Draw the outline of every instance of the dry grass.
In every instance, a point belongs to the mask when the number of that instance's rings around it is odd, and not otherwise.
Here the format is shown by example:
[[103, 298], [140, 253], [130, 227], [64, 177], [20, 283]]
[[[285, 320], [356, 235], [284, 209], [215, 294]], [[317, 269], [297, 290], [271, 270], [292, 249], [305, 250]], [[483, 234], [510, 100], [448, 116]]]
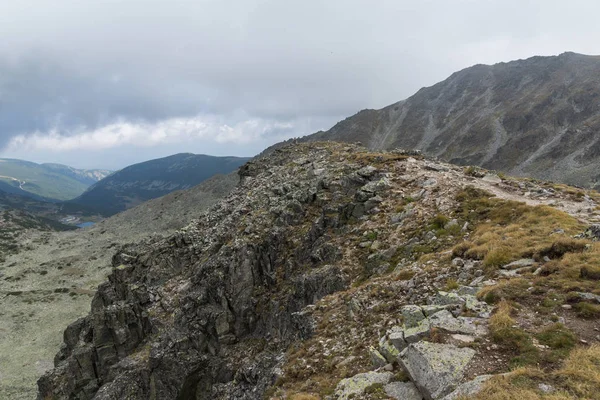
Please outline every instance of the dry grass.
[[[524, 368], [518, 369], [505, 376], [497, 376], [487, 382], [481, 392], [469, 398], [476, 400], [543, 400], [584, 399], [591, 399], [596, 400], [600, 399], [600, 345], [595, 345], [585, 348], [579, 348], [572, 351], [560, 369], [550, 373], [533, 368]], [[539, 388], [539, 383], [546, 383], [557, 389], [551, 393], [543, 393]]]
[[454, 253], [465, 257], [483, 260], [484, 265], [495, 268], [514, 260], [525, 257], [541, 256], [549, 254], [571, 251], [574, 246], [581, 251], [584, 241], [573, 241], [553, 234], [554, 230], [563, 229], [566, 235], [573, 235], [581, 231], [583, 227], [576, 219], [563, 212], [548, 206], [529, 206], [523, 203], [492, 198], [489, 193], [473, 188], [467, 187], [456, 196], [461, 205], [457, 213], [463, 218], [477, 226], [469, 241], [461, 243], [454, 248]]
[[304, 393], [299, 393], [289, 396], [289, 398], [291, 400], [320, 400], [320, 397], [315, 396], [315, 395]]

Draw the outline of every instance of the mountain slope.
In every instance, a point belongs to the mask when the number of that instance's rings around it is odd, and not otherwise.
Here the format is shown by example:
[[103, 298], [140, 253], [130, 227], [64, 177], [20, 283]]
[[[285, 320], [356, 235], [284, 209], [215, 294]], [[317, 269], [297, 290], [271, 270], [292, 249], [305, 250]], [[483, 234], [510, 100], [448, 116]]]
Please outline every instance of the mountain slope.
[[[600, 216], [595, 208], [600, 194], [559, 185], [500, 177], [480, 170], [476, 177], [459, 167], [411, 156], [405, 152], [373, 153], [354, 145], [335, 143], [311, 143], [281, 148], [264, 158], [253, 160], [240, 169], [241, 183], [225, 198], [175, 234], [115, 248], [112, 273], [95, 294], [89, 315], [74, 322], [64, 332], [64, 344], [55, 358], [55, 368], [38, 380], [39, 399], [121, 399], [303, 399], [462, 398], [461, 392], [448, 396], [463, 380], [490, 379], [490, 388], [500, 383], [508, 398], [547, 398], [538, 394], [546, 387], [553, 398], [597, 398], [600, 346], [588, 344], [596, 337], [598, 289], [600, 246], [588, 236], [572, 239]], [[411, 397], [400, 394], [408, 386]]]
[[426, 154], [456, 163], [477, 165], [521, 176], [529, 176], [597, 188], [600, 181], [600, 57], [568, 53], [551, 57], [537, 57], [493, 65], [476, 65], [453, 74], [444, 81], [420, 90], [409, 98], [379, 110], [364, 110], [340, 122], [326, 132], [319, 132], [301, 140], [315, 140], [360, 141], [372, 149], [392, 149], [396, 147], [421, 150]]
[[59, 173], [65, 176], [69, 176], [78, 181], [88, 186], [89, 186], [110, 175], [113, 171], [101, 169], [78, 169], [68, 166], [62, 164], [50, 163], [45, 163], [40, 165], [45, 168]]
[[80, 170], [59, 164], [38, 164], [23, 160], [0, 158], [0, 180], [3, 184], [3, 190], [32, 197], [37, 199], [70, 200], [80, 195], [93, 183], [107, 175], [111, 171], [101, 170]]
[[[217, 175], [188, 190], [174, 192], [160, 198], [150, 200], [138, 206], [101, 221], [91, 227], [70, 232], [55, 232], [35, 230], [19, 231], [15, 244], [15, 232], [4, 230], [0, 238], [0, 248], [4, 246], [9, 251], [0, 253], [0, 315], [4, 319], [0, 331], [0, 364], [2, 368], [2, 378], [0, 382], [0, 399], [27, 400], [36, 398], [36, 381], [45, 370], [52, 367], [52, 360], [61, 344], [61, 332], [66, 324], [89, 313], [89, 302], [98, 285], [103, 282], [110, 271], [111, 258], [116, 247], [122, 244], [170, 234], [188, 224], [189, 220], [199, 217], [203, 211], [228, 194], [240, 180], [236, 173], [225, 175]], [[0, 211], [0, 224], [4, 221]], [[0, 205], [4, 201], [0, 194]]]
[[248, 158], [228, 157], [219, 157], [182, 153], [129, 166], [109, 176], [93, 185], [84, 193], [71, 202], [96, 208], [107, 215], [111, 215], [132, 207], [150, 199], [156, 198], [177, 190], [187, 189], [198, 184], [216, 174], [226, 174], [232, 172], [246, 162]]

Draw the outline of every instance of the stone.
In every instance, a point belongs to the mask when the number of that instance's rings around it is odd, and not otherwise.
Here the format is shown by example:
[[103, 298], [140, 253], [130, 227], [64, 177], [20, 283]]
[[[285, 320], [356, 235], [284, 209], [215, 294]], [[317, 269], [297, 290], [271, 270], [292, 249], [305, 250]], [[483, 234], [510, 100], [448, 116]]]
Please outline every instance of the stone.
[[390, 398], [400, 400], [422, 400], [423, 397], [415, 385], [411, 382], [391, 382], [384, 386], [384, 391]]
[[457, 292], [459, 295], [468, 295], [475, 296], [479, 290], [479, 288], [477, 287], [461, 285], [458, 289]]
[[365, 389], [375, 384], [380, 384], [385, 385], [392, 379], [393, 375], [391, 372], [384, 371], [386, 372], [370, 372], [358, 374], [352, 377], [341, 380], [336, 387], [335, 394], [335, 398], [339, 400], [348, 400], [352, 398], [356, 398], [364, 393]]
[[522, 259], [515, 261], [512, 262], [501, 267], [503, 269], [510, 270], [520, 268], [533, 266], [535, 264], [535, 260], [531, 258], [526, 258], [528, 259]]
[[336, 368], [341, 368], [350, 364], [355, 361], [358, 357], [356, 356], [350, 355], [352, 356], [347, 357], [336, 365]]
[[484, 385], [493, 375], [481, 375], [470, 381], [464, 383], [459, 386], [451, 393], [445, 396], [442, 400], [455, 400], [466, 397], [473, 396], [480, 392]]
[[457, 220], [455, 219], [451, 219], [450, 221], [445, 224], [444, 229], [448, 229], [459, 226], [459, 224]]
[[589, 226], [583, 234], [578, 236], [592, 239], [593, 240], [599, 240], [600, 238], [600, 224], [595, 224], [590, 226]]
[[368, 349], [369, 354], [373, 367], [377, 369], [378, 368], [384, 367], [387, 363], [388, 362], [384, 356], [376, 349], [372, 346]]
[[544, 383], [540, 383], [538, 386], [539, 390], [544, 393], [547, 394], [554, 392], [555, 390], [553, 386]]
[[486, 303], [487, 302], [479, 301], [475, 296], [469, 295], [465, 295], [464, 298], [465, 302], [464, 307], [468, 310], [476, 313], [478, 317], [483, 318], [489, 318], [491, 315], [493, 307]]
[[382, 179], [375, 181], [370, 182], [365, 185], [360, 189], [365, 192], [378, 193], [389, 189], [391, 186], [388, 179], [386, 178], [382, 178]]
[[420, 322], [426, 318], [420, 306], [414, 305], [408, 305], [401, 308], [401, 312], [403, 317], [404, 328], [411, 328], [417, 326]]
[[486, 331], [483, 324], [485, 320], [473, 319], [475, 318], [461, 317], [455, 318], [448, 310], [442, 310], [428, 318], [432, 327], [442, 329], [450, 333], [457, 333], [473, 335], [483, 335]]
[[496, 183], [497, 184], [502, 182], [502, 180], [498, 175], [489, 173], [484, 175], [482, 179], [483, 180], [487, 182], [494, 183]]
[[463, 376], [464, 370], [475, 354], [475, 350], [468, 348], [459, 348], [453, 345], [426, 342], [412, 343], [400, 354], [399, 361], [411, 377], [411, 379], [426, 399], [439, 399], [455, 390]]
[[434, 305], [426, 305], [421, 307], [422, 310], [424, 314], [428, 317], [438, 312], [443, 310], [447, 310], [450, 306]]
[[592, 293], [584, 292], [575, 292], [578, 297], [582, 300], [595, 302], [600, 304], [600, 296]]
[[387, 337], [389, 341], [398, 351], [402, 351], [408, 344], [404, 337], [404, 331], [399, 327], [394, 327], [387, 333]]
[[452, 265], [457, 266], [463, 266], [464, 264], [464, 260], [462, 258], [458, 257], [457, 257], [452, 260]]
[[461, 334], [455, 334], [451, 335], [452, 340], [453, 339], [464, 343], [472, 343], [476, 340], [475, 339], [473, 336]]
[[433, 305], [450, 305], [457, 304], [461, 305], [465, 303], [464, 299], [456, 293], [440, 291], [438, 291], [432, 302]]
[[[396, 348], [385, 336], [380, 339], [379, 344], [379, 352], [388, 362], [392, 363], [396, 361], [398, 356], [400, 352], [406, 345], [405, 343], [400, 349]], [[404, 342], [402, 335], [402, 342]]]
[[429, 336], [431, 327], [428, 319], [423, 319], [416, 325], [412, 327], [408, 328], [409, 327], [404, 327], [403, 334], [404, 332], [404, 340], [408, 343], [415, 343]]
[[357, 171], [357, 174], [363, 177], [368, 178], [372, 177], [377, 171], [377, 168], [374, 167], [369, 165], [362, 168]]

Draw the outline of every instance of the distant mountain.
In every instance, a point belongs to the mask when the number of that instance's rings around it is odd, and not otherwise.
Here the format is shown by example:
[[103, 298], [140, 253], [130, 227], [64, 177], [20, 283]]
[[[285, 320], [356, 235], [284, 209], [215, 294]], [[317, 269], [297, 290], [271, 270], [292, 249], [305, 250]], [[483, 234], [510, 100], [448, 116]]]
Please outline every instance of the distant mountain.
[[37, 199], [60, 201], [73, 199], [81, 194], [92, 184], [109, 175], [112, 171], [104, 170], [82, 170], [59, 164], [39, 164], [23, 160], [2, 158], [0, 162], [0, 190], [10, 193], [19, 194]]
[[352, 142], [359, 141], [373, 149], [392, 149], [397, 147], [422, 150], [426, 154], [459, 164], [473, 164], [522, 176], [529, 176], [595, 188], [600, 186], [600, 57], [569, 53], [565, 53], [558, 56], [538, 57], [492, 65], [476, 65], [453, 74], [444, 81], [420, 90], [409, 98], [379, 110], [364, 110], [340, 122], [326, 132], [318, 132], [300, 141], [331, 140]]
[[50, 163], [45, 163], [41, 165], [46, 168], [57, 172], [65, 176], [69, 176], [82, 183], [89, 186], [97, 182], [111, 174], [114, 171], [99, 169], [76, 169], [72, 167], [60, 164]]
[[105, 215], [111, 215], [135, 206], [147, 200], [163, 196], [171, 192], [192, 187], [217, 174], [226, 174], [235, 170], [248, 161], [248, 158], [228, 157], [217, 157], [205, 155], [197, 155], [189, 153], [182, 153], [129, 166], [101, 180], [89, 188], [85, 193], [68, 203], [77, 204], [95, 208]]

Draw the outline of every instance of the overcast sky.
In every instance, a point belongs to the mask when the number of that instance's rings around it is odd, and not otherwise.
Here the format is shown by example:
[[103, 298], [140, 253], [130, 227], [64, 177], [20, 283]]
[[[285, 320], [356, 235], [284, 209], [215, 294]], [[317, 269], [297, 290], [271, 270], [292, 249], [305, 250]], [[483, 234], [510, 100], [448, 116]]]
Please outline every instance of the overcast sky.
[[180, 152], [251, 156], [281, 139], [311, 134], [365, 108], [380, 108], [405, 98], [424, 86], [431, 86], [457, 70], [479, 63], [492, 63], [539, 55], [555, 55], [568, 50], [588, 54], [598, 54], [600, 2], [592, 1], [463, 0], [415, 1], [352, 0], [194, 1], [161, 0], [21, 0], [0, 2], [0, 155], [40, 162], [58, 162], [84, 168], [118, 168], [140, 161]]

